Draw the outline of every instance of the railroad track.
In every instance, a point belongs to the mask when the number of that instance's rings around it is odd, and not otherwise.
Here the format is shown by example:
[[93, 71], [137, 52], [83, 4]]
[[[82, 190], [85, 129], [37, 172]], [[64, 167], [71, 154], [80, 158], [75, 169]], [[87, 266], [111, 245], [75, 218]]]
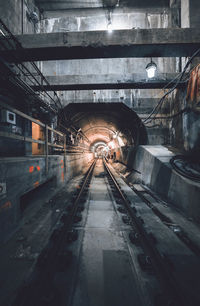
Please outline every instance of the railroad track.
[[72, 260], [72, 252], [67, 249], [67, 244], [76, 240], [78, 235], [77, 231], [72, 229], [73, 225], [81, 220], [81, 212], [84, 208], [84, 204], [86, 201], [87, 194], [92, 174], [96, 164], [96, 160], [94, 160], [79, 185], [80, 189], [73, 194], [73, 203], [66, 206], [66, 212], [63, 213], [60, 219], [60, 224], [52, 233], [49, 242], [40, 254], [37, 259], [34, 271], [24, 285], [19, 290], [14, 301], [13, 306], [59, 306], [61, 303], [59, 293], [53, 283], [55, 274], [58, 272], [66, 272]]
[[[78, 231], [74, 228], [74, 224], [80, 222], [82, 217], [81, 214], [87, 201], [90, 184], [97, 160], [94, 160], [79, 185], [80, 188], [74, 193], [72, 203], [66, 206], [66, 210], [61, 216], [59, 225], [52, 233], [49, 242], [38, 257], [33, 273], [26, 283], [19, 291], [12, 306], [57, 306], [64, 305], [60, 298], [60, 294], [54, 283], [54, 278], [57, 273], [62, 272], [66, 273], [68, 270], [73, 257], [72, 253], [67, 246], [78, 238]], [[186, 291], [184, 286], [176, 278], [175, 271], [171, 269], [169, 261], [159, 249], [157, 245], [155, 237], [146, 230], [144, 222], [142, 218], [138, 213], [137, 208], [122, 187], [108, 163], [103, 158], [104, 172], [102, 175], [106, 177], [111, 189], [114, 200], [117, 205], [118, 211], [124, 214], [124, 219], [131, 228], [129, 236], [131, 242], [137, 247], [141, 248], [142, 252], [138, 257], [138, 261], [143, 271], [154, 274], [158, 282], [161, 289], [156, 296], [154, 306], [200, 306], [199, 296], [194, 296], [190, 291]], [[134, 190], [136, 195], [147, 205], [152, 209], [151, 205], [143, 195]], [[165, 215], [160, 215], [154, 208], [153, 212], [161, 219], [166, 220]], [[198, 251], [192, 247], [192, 251], [197, 255]]]
[[[150, 190], [139, 191], [133, 186], [131, 186], [131, 188], [138, 196], [153, 212], [161, 221], [162, 223], [172, 230], [181, 241], [195, 254], [200, 258], [200, 247], [195, 243], [190, 238], [182, 227], [178, 224], [174, 224], [173, 220], [168, 216], [167, 216], [160, 211], [152, 202], [149, 198], [154, 198], [154, 196], [151, 192]], [[156, 202], [159, 202], [159, 199], [155, 198]]]
[[[131, 220], [130, 224], [133, 230], [130, 237], [134, 244], [138, 245], [139, 244], [143, 251], [145, 255], [138, 259], [145, 270], [153, 269], [158, 280], [161, 285], [162, 290], [162, 294], [159, 299], [160, 301], [156, 302], [156, 305], [169, 306], [196, 306], [200, 305], [200, 301], [199, 298], [193, 296], [188, 292], [185, 289], [176, 279], [173, 274], [165, 257], [158, 251], [156, 246], [156, 242], [152, 236], [145, 230], [144, 223], [143, 219], [137, 215], [137, 211], [133, 204], [127, 197], [125, 192], [121, 188], [112, 171], [108, 165], [108, 164], [104, 159], [104, 166], [106, 171], [108, 175], [108, 180], [110, 184], [111, 189], [120, 211], [120, 205], [122, 212], [126, 212]], [[135, 190], [136, 194], [147, 204], [147, 199]], [[193, 249], [191, 250], [198, 254], [198, 252], [191, 244], [187, 246]], [[154, 209], [154, 213], [158, 214], [158, 210]], [[164, 219], [164, 215], [159, 215], [159, 217]], [[149, 201], [147, 205], [150, 205]]]

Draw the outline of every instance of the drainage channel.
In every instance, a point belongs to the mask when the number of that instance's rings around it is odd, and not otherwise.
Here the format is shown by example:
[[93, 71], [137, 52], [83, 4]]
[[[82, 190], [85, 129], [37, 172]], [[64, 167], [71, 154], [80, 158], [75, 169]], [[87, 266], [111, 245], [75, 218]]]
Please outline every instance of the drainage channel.
[[130, 225], [132, 225], [133, 231], [129, 234], [130, 239], [135, 245], [139, 244], [144, 252], [139, 256], [138, 255], [138, 260], [143, 269], [149, 270], [153, 270], [159, 281], [163, 292], [158, 298], [155, 304], [160, 305], [180, 306], [199, 305], [197, 301], [192, 300], [190, 294], [187, 293], [181, 285], [175, 278], [172, 274], [168, 264], [166, 264], [166, 261], [157, 249], [156, 246], [156, 241], [154, 241], [154, 237], [148, 234], [145, 229], [144, 222], [142, 218], [136, 214], [137, 212], [135, 207], [131, 203], [125, 193], [121, 188], [105, 160], [104, 161], [104, 166], [109, 176], [108, 180], [114, 197], [118, 206], [118, 210], [123, 213], [127, 211], [127, 216], [124, 216], [124, 221]]
[[14, 301], [13, 306], [53, 306], [61, 304], [59, 290], [54, 285], [54, 278], [57, 273], [62, 273], [67, 271], [72, 259], [73, 254], [67, 247], [70, 243], [78, 238], [78, 234], [76, 230], [72, 229], [74, 223], [78, 223], [82, 218], [81, 213], [84, 209], [84, 204], [86, 201], [88, 190], [94, 169], [96, 164], [96, 160], [94, 160], [88, 170], [80, 184], [80, 190], [73, 195], [73, 204], [66, 206], [66, 212], [61, 215], [60, 222], [60, 226], [53, 231], [50, 238], [50, 241], [37, 258], [35, 268], [30, 277], [20, 289]]

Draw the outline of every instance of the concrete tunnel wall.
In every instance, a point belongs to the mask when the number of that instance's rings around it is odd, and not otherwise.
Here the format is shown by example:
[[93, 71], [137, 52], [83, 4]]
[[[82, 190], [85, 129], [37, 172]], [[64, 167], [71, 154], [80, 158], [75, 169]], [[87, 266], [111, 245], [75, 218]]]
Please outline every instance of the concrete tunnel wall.
[[90, 163], [93, 158], [93, 153], [78, 153], [74, 154], [66, 155], [66, 164], [64, 168], [64, 156], [60, 155], [49, 156], [48, 160], [49, 162], [49, 170], [47, 176], [45, 170], [45, 156], [27, 157], [2, 158], [0, 164], [0, 178], [1, 186], [3, 186], [3, 191], [0, 196], [0, 243], [6, 242], [11, 235], [15, 232], [22, 218], [22, 213], [20, 207], [20, 198], [25, 194], [33, 190], [52, 179], [54, 180], [55, 190], [62, 187], [73, 177], [81, 173], [84, 173], [88, 168]]

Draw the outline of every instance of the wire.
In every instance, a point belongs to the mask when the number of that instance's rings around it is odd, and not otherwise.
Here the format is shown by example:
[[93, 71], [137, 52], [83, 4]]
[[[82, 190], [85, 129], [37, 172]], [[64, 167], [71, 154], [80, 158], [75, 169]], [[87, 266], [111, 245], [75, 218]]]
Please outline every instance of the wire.
[[[185, 108], [178, 112], [172, 115], [166, 116], [161, 116], [154, 118], [154, 120], [161, 119], [159, 120], [164, 119], [171, 119], [176, 117], [183, 113], [193, 111], [193, 109], [189, 107], [185, 107]], [[151, 127], [153, 126], [148, 126]]]
[[[143, 120], [143, 123], [148, 123], [155, 119], [157, 119], [157, 117], [155, 118], [151, 118], [154, 113], [156, 116], [156, 110], [158, 113], [158, 110], [161, 106], [164, 101], [164, 100], [166, 97], [167, 96], [176, 89], [177, 85], [182, 81], [186, 71], [189, 65], [192, 61], [200, 52], [200, 47], [191, 57], [186, 64], [182, 72], [166, 85], [163, 89], [163, 90], [172, 82], [177, 79], [178, 79], [174, 86], [166, 93], [163, 96], [159, 101], [158, 103], [151, 112], [148, 117]], [[160, 119], [165, 119], [166, 117], [162, 118]], [[184, 111], [182, 110], [180, 113], [181, 113]], [[168, 117], [170, 117], [169, 115]]]
[[[186, 178], [190, 179], [194, 181], [200, 182], [200, 164], [193, 161], [191, 157], [186, 156], [182, 155], [176, 155], [170, 159], [170, 163], [174, 170], [182, 176]], [[176, 162], [178, 160], [180, 165], [179, 166]], [[190, 167], [188, 168], [188, 163]], [[193, 167], [194, 166], [196, 167]]]
[[[147, 118], [144, 119], [146, 120], [142, 121], [145, 123], [151, 116], [156, 110], [162, 101], [166, 96], [168, 94], [172, 91], [174, 90], [175, 86], [177, 86], [179, 81], [179, 79], [174, 86], [173, 88], [172, 88], [166, 93], [164, 95], [159, 101], [158, 103], [154, 108]], [[161, 89], [163, 90], [169, 85], [173, 82], [180, 77], [181, 77], [182, 73], [182, 72], [180, 73], [164, 87]]]
[[[169, 85], [175, 81], [173, 80], [175, 80], [180, 76], [182, 75], [182, 72], [180, 73], [164, 87], [163, 87], [162, 91], [163, 90]], [[167, 119], [167, 118], [172, 116], [159, 117], [155, 117], [155, 116], [150, 120], [148, 120], [150, 121], [145, 124], [147, 124], [153, 120], [160, 119]], [[156, 115], [158, 112], [158, 108], [157, 111], [155, 109], [159, 106], [158, 104], [151, 113], [154, 113]], [[185, 80], [183, 81], [187, 83], [190, 78], [190, 77]], [[190, 74], [191, 72], [194, 68], [193, 68], [187, 73]], [[145, 120], [149, 118], [148, 117], [142, 122], [145, 123]], [[163, 96], [161, 99], [162, 101]], [[147, 127], [149, 126], [144, 125]], [[158, 103], [159, 104], [160, 100]]]
[[[22, 74], [27, 77], [29, 81], [33, 84], [35, 84], [34, 81], [43, 89], [43, 93], [40, 94], [46, 99], [45, 95], [55, 104], [55, 108], [54, 112], [60, 110], [58, 109], [63, 107], [62, 106], [59, 98], [56, 92], [53, 93], [56, 98], [56, 99], [51, 97], [51, 95], [47, 92], [45, 90], [43, 86], [43, 84], [40, 84], [36, 77], [30, 71], [25, 65], [24, 63], [16, 63], [15, 65], [19, 70]], [[21, 44], [8, 28], [2, 20], [0, 18], [0, 25], [3, 29], [4, 31], [1, 30], [2, 35], [5, 37], [6, 41], [9, 45], [12, 49], [13, 48], [13, 44], [11, 42], [14, 42], [15, 49], [23, 49], [22, 45]], [[36, 74], [40, 76], [41, 77], [41, 81], [47, 83], [45, 84], [49, 85], [49, 83], [45, 77], [35, 63], [31, 61], [30, 63], [36, 72]], [[14, 61], [18, 62], [18, 58], [14, 55], [13, 54]], [[47, 107], [51, 108], [52, 106], [49, 105], [43, 100]], [[7, 51], [7, 46], [3, 45], [4, 49], [6, 49]], [[34, 96], [38, 98], [36, 94], [34, 92]], [[26, 75], [25, 75], [24, 68], [27, 73]], [[4, 32], [5, 30], [6, 34]], [[11, 37], [11, 41], [10, 40]]]
[[153, 128], [158, 127], [162, 127], [162, 125], [160, 124], [153, 124], [155, 125], [147, 126], [145, 127], [148, 128]]

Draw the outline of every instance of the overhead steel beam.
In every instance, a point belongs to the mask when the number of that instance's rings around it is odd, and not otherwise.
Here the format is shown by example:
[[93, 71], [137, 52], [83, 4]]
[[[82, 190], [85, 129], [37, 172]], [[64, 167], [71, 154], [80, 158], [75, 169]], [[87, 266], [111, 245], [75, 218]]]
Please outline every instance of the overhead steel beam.
[[41, 8], [45, 10], [64, 9], [69, 9], [84, 8], [99, 7], [103, 7], [103, 4], [101, 0], [93, 1], [91, 4], [91, 1], [83, 1], [75, 0], [71, 1], [49, 0], [36, 0], [36, 4]]
[[[51, 85], [43, 85], [43, 88], [39, 86], [31, 86], [36, 91], [42, 91], [44, 87], [46, 91], [58, 91], [81, 90], [86, 90], [109, 89], [134, 89], [138, 88], [145, 89], [150, 89], [171, 88], [176, 84], [177, 80], [177, 74], [159, 74], [153, 79], [147, 79], [144, 74], [127, 74], [126, 76], [120, 75], [111, 74], [101, 75], [70, 75], [50, 76], [46, 76], [47, 81]], [[178, 88], [186, 86], [186, 82], [180, 82], [177, 86]]]
[[[150, 82], [144, 82], [124, 83], [111, 83], [95, 84], [89, 83], [91, 84], [84, 84], [56, 85], [48, 85], [44, 86], [46, 91], [60, 91], [89, 90], [93, 90], [114, 89], [155, 89], [170, 88], [174, 86], [176, 82], [172, 82], [171, 85], [167, 86], [167, 82], [163, 81], [152, 81]], [[178, 84], [177, 88], [182, 88], [186, 86], [186, 82], [180, 82], [182, 83]], [[37, 86], [32, 86], [32, 88], [36, 91], [41, 91], [41, 87]]]
[[[22, 44], [23, 50], [0, 51], [0, 56], [9, 61], [13, 61], [13, 54], [18, 57], [19, 61], [59, 60], [60, 59], [80, 59], [103, 58], [120, 58], [135, 57], [139, 58], [146, 57], [184, 57], [191, 56], [196, 50], [200, 48], [200, 28], [188, 28], [176, 29], [143, 29], [121, 30], [116, 30], [111, 33], [104, 31], [74, 32], [66, 32], [35, 34], [29, 34], [16, 37]], [[1, 37], [0, 41], [5, 37]]]
[[[103, 0], [90, 1], [84, 0], [86, 1], [72, 0], [74, 1], [52, 0], [36, 0], [36, 4], [41, 8], [39, 9], [48, 10], [59, 10], [57, 9], [63, 10], [70, 9], [91, 8], [101, 8], [105, 7], [106, 9], [106, 2], [112, 6], [117, 2], [115, 1], [101, 1]], [[123, 7], [125, 6], [129, 6], [131, 8], [141, 8], [162, 7], [166, 8], [169, 7], [169, 1], [165, 0], [144, 1], [136, 0], [132, 1], [120, 0], [120, 1], [119, 5]]]
[[[60, 9], [57, 6], [57, 10], [48, 8], [43, 14], [44, 18], [46, 19], [53, 18], [70, 17], [72, 16], [76, 18], [81, 17], [90, 17], [101, 16], [105, 16], [106, 12], [106, 9], [102, 7], [100, 8], [94, 8], [64, 9]], [[146, 8], [142, 7], [143, 8], [135, 7], [116, 7], [113, 11], [112, 16], [115, 16], [125, 14], [140, 14], [148, 12], [148, 14], [159, 14], [163, 13], [168, 14], [171, 12], [171, 9], [166, 7], [150, 7]]]

